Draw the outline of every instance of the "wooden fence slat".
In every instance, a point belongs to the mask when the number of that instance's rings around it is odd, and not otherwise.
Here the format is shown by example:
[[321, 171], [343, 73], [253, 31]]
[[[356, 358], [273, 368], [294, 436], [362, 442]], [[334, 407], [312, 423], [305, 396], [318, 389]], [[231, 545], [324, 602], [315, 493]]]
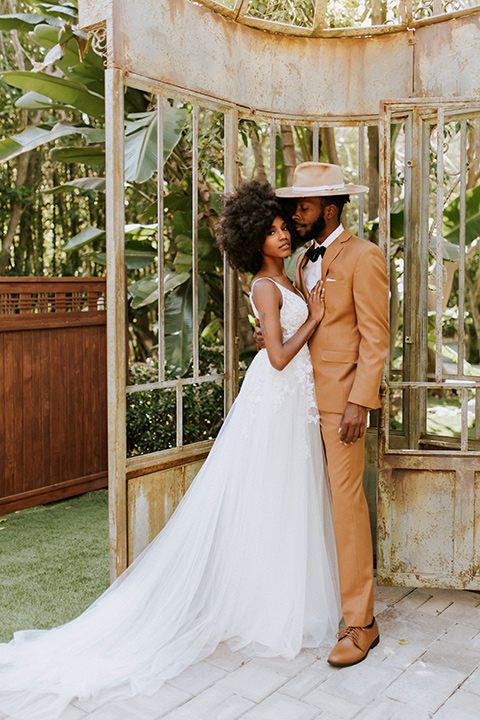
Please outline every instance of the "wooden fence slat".
[[94, 278], [8, 278], [0, 280], [0, 361], [4, 367], [0, 380], [0, 514], [37, 504], [65, 498], [88, 490], [107, 486], [106, 385], [106, 343], [105, 280]]
[[[20, 451], [20, 447], [15, 447], [16, 442], [15, 431], [16, 424], [15, 409], [15, 370], [16, 366], [15, 349], [15, 344], [12, 337], [5, 337], [5, 372], [4, 376], [5, 390], [5, 438], [4, 442], [5, 450], [5, 464], [4, 491], [6, 495], [12, 494], [18, 487], [15, 483], [16, 455]], [[23, 489], [21, 485], [19, 490]]]
[[[35, 393], [33, 371], [35, 359], [33, 355], [34, 350], [32, 342], [32, 333], [22, 333], [21, 334], [22, 347], [21, 349], [23, 360], [22, 397], [23, 419], [23, 448], [34, 448], [36, 443], [36, 438], [34, 422], [25, 421], [28, 417], [28, 413], [34, 413], [38, 412], [38, 402], [36, 402]], [[22, 453], [23, 457], [23, 465], [22, 482], [24, 483], [25, 479], [33, 475], [37, 461], [35, 451], [27, 453]]]

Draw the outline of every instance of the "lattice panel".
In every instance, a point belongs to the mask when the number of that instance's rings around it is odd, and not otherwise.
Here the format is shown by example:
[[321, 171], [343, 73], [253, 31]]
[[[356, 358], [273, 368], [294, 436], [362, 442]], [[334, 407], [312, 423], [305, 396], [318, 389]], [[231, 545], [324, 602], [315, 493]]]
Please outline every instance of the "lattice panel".
[[40, 287], [17, 287], [14, 291], [0, 292], [0, 315], [32, 314], [62, 312], [94, 312], [105, 311], [105, 293], [104, 289], [91, 288], [78, 290], [73, 288], [69, 291], [65, 289], [53, 290], [49, 287], [46, 291], [40, 291]]

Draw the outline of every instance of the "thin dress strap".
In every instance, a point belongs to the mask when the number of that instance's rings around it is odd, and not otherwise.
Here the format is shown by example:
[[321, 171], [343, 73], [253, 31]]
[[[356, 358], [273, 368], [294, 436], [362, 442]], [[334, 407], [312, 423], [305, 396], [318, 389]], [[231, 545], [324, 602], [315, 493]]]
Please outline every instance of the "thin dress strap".
[[274, 280], [271, 278], [267, 276], [259, 278], [258, 278], [252, 281], [250, 291], [251, 293], [253, 288], [254, 284], [262, 280], [269, 280], [275, 284], [276, 286], [281, 288], [282, 286]]

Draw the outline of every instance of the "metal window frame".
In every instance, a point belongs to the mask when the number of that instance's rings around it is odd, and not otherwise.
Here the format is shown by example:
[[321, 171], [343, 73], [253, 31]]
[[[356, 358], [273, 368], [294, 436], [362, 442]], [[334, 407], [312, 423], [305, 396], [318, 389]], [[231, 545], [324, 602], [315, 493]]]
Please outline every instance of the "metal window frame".
[[[386, 257], [388, 274], [390, 274], [391, 241], [390, 232], [390, 128], [393, 121], [404, 120], [406, 125], [406, 165], [415, 166], [420, 176], [420, 186], [414, 200], [411, 173], [406, 174], [405, 205], [406, 231], [410, 232], [411, 213], [417, 214], [420, 230], [415, 239], [426, 256], [428, 249], [428, 231], [429, 175], [426, 171], [429, 155], [429, 137], [425, 131], [426, 123], [437, 127], [436, 149], [437, 169], [435, 200], [435, 221], [437, 236], [436, 258], [435, 361], [435, 380], [428, 380], [425, 364], [418, 374], [424, 379], [413, 381], [396, 381], [391, 379], [392, 374], [389, 360], [386, 364], [382, 381], [384, 396], [382, 428], [384, 454], [395, 453], [399, 450], [391, 447], [390, 439], [390, 391], [397, 389], [407, 392], [407, 402], [411, 406], [406, 408], [404, 399], [404, 420], [410, 416], [413, 404], [417, 403], [417, 415], [426, 417], [426, 392], [431, 389], [457, 389], [460, 393], [461, 419], [461, 436], [459, 444], [454, 437], [451, 441], [439, 441], [434, 453], [451, 454], [452, 450], [442, 450], [441, 446], [458, 444], [455, 453], [472, 456], [480, 454], [480, 449], [468, 448], [468, 390], [475, 390], [477, 429], [480, 422], [480, 380], [463, 374], [464, 352], [463, 343], [455, 375], [443, 373], [442, 350], [443, 285], [444, 281], [443, 240], [444, 166], [444, 124], [456, 118], [460, 121], [460, 258], [459, 265], [460, 279], [464, 288], [465, 270], [466, 165], [466, 117], [480, 116], [480, 102], [478, 98], [429, 98], [425, 99], [382, 101], [380, 109], [380, 200], [379, 223], [380, 245]], [[464, 294], [460, 294], [461, 300], [459, 307], [459, 340], [464, 340]], [[415, 444], [411, 437], [407, 440], [408, 448], [401, 449], [403, 453], [422, 455], [431, 451], [410, 446]], [[415, 342], [407, 326], [408, 318], [404, 318], [404, 348]], [[426, 317], [426, 293], [415, 312], [419, 318]], [[417, 341], [426, 348], [425, 328], [421, 326]], [[419, 268], [421, 276], [427, 276], [426, 267]], [[409, 428], [404, 428], [405, 435], [409, 436]]]
[[[183, 388], [189, 385], [220, 380], [224, 382], [224, 409], [227, 414], [237, 394], [239, 377], [237, 312], [238, 304], [238, 281], [236, 272], [224, 264], [225, 339], [224, 373], [200, 376], [198, 364], [198, 347], [194, 354], [194, 371], [191, 377], [166, 380], [161, 357], [158, 377], [155, 382], [126, 387], [127, 370], [125, 312], [126, 302], [124, 232], [125, 218], [123, 97], [125, 86], [134, 87], [157, 96], [158, 150], [158, 280], [160, 288], [164, 282], [163, 234], [163, 114], [161, 98], [173, 98], [191, 103], [194, 109], [194, 138], [198, 132], [198, 108], [207, 108], [224, 114], [224, 157], [225, 193], [231, 192], [238, 182], [238, 125], [242, 118], [266, 123], [270, 128], [270, 177], [275, 184], [275, 154], [276, 136], [281, 124], [295, 124], [312, 128], [312, 156], [318, 160], [318, 137], [320, 127], [358, 127], [359, 183], [364, 177], [365, 126], [378, 124], [377, 117], [293, 117], [271, 113], [257, 113], [229, 102], [113, 68], [106, 70], [107, 182], [107, 314], [109, 461], [111, 579], [116, 577], [127, 567], [127, 501], [126, 474], [167, 458], [181, 460], [187, 451], [210, 449], [211, 440], [184, 446], [182, 437], [183, 407]], [[134, 458], [126, 458], [126, 399], [131, 393], [158, 389], [175, 389], [177, 404], [177, 447]], [[163, 329], [164, 305], [163, 292], [159, 292], [158, 307], [160, 344], [163, 349]], [[193, 266], [198, 268], [198, 237], [193, 227]], [[193, 192], [192, 205], [194, 226], [198, 218], [197, 195]], [[359, 233], [363, 232], [364, 206], [359, 204]], [[194, 159], [198, 158], [198, 143], [194, 141]], [[198, 322], [197, 331], [194, 344], [198, 343]]]

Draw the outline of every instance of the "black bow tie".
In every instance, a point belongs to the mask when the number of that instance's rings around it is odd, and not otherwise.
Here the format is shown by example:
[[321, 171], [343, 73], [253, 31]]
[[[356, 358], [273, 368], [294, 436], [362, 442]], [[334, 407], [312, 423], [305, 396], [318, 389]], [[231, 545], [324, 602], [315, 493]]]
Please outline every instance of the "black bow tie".
[[313, 244], [306, 252], [306, 257], [313, 263], [317, 261], [318, 257], [322, 256], [323, 257], [326, 251], [326, 247], [322, 246], [315, 247]]

